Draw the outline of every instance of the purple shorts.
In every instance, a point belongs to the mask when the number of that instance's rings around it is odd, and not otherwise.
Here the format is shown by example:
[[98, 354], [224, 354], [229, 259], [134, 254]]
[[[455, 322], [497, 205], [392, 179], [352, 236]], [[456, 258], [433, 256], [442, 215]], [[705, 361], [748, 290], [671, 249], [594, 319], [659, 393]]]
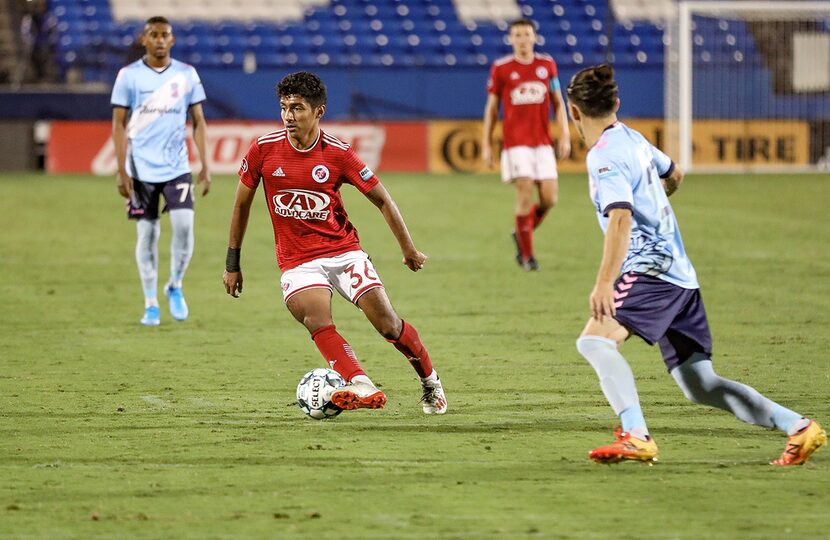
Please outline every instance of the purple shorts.
[[615, 319], [632, 333], [639, 336], [651, 345], [658, 343], [667, 368], [670, 371], [682, 363], [695, 353], [703, 353], [711, 357], [712, 349], [712, 340], [703, 302], [699, 289], [686, 289], [652, 276], [633, 273], [625, 273], [615, 282], [616, 314]]
[[133, 179], [134, 197], [128, 202], [127, 213], [129, 219], [142, 219], [153, 220], [158, 219], [160, 198], [163, 194], [165, 205], [162, 212], [178, 209], [194, 209], [192, 174], [188, 173], [166, 182], [156, 183], [143, 182], [136, 178]]

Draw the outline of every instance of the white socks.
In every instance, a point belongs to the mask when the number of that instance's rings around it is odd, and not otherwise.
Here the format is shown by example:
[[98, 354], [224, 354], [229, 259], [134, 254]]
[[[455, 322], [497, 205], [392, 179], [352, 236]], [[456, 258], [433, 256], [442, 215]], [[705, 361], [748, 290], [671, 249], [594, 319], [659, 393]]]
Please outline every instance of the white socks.
[[169, 215], [172, 228], [171, 251], [171, 269], [170, 286], [178, 288], [182, 287], [182, 280], [186, 271], [192, 256], [194, 248], [194, 211], [190, 209], [169, 210]]
[[145, 298], [145, 307], [157, 306], [158, 262], [158, 242], [160, 230], [160, 220], [147, 220], [141, 219], [136, 222], [137, 234], [137, 239], [135, 255]]
[[[145, 299], [145, 307], [158, 306], [157, 294], [158, 284], [158, 244], [160, 233], [160, 220], [149, 220], [141, 219], [136, 222], [137, 234], [137, 240], [135, 255]], [[170, 285], [179, 289], [182, 285], [182, 280], [192, 257], [194, 245], [194, 211], [190, 209], [170, 210], [169, 215], [172, 228], [171, 251], [171, 272]]]

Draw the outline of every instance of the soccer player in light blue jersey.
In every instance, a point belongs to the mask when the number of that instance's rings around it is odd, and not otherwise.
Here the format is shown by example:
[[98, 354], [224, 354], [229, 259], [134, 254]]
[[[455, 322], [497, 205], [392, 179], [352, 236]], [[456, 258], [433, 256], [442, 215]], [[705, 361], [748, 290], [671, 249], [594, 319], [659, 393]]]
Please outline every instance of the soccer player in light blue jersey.
[[741, 421], [781, 430], [790, 436], [784, 451], [773, 465], [794, 465], [803, 463], [828, 440], [819, 424], [768, 399], [751, 387], [719, 376], [712, 368], [712, 341], [695, 271], [686, 253], [669, 199], [681, 183], [684, 175], [671, 159], [650, 144], [642, 135], [618, 121], [616, 114], [620, 104], [611, 66], [604, 65], [581, 70], [571, 79], [567, 92], [571, 117], [589, 149], [587, 157], [590, 196], [605, 236], [603, 255], [590, 299], [591, 316], [577, 342], [577, 349], [595, 369], [603, 392], [622, 424], [613, 443], [590, 451], [589, 458], [600, 463], [616, 463], [624, 460], [657, 461], [658, 449], [646, 426], [631, 368], [617, 349], [631, 335], [637, 335], [650, 344], [658, 343], [668, 370], [688, 400], [732, 412]]
[[192, 256], [194, 244], [194, 213], [193, 186], [186, 141], [186, 123], [189, 114], [193, 125], [193, 136], [202, 164], [198, 179], [204, 196], [209, 192], [211, 180], [205, 148], [206, 124], [201, 104], [206, 98], [199, 76], [193, 67], [170, 58], [170, 50], [175, 41], [170, 23], [163, 17], [153, 17], [147, 20], [141, 38], [146, 53], [143, 58], [126, 66], [119, 71], [112, 92], [113, 122], [112, 133], [118, 164], [117, 180], [119, 193], [128, 200], [128, 217], [137, 221], [137, 235], [136, 258], [145, 298], [145, 308], [141, 323], [150, 326], [160, 325], [160, 312], [157, 297], [158, 279], [159, 201], [163, 196], [172, 227], [170, 278], [164, 289], [172, 317], [182, 322], [190, 314], [182, 291], [182, 281]]

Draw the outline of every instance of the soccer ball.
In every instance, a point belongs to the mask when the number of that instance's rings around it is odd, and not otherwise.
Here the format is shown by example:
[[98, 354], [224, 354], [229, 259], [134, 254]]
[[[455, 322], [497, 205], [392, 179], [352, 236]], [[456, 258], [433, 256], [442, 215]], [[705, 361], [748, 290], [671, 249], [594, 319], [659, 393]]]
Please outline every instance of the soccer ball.
[[301, 378], [296, 390], [297, 402], [302, 411], [310, 417], [318, 420], [335, 416], [341, 413], [341, 409], [330, 402], [330, 398], [335, 389], [347, 383], [340, 374], [333, 370], [326, 368], [317, 368], [308, 372]]

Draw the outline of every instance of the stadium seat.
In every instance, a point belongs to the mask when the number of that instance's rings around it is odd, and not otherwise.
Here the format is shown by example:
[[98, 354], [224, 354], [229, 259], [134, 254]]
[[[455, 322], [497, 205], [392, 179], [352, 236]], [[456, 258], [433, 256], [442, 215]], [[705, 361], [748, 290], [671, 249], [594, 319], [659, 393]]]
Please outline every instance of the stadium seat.
[[[553, 54], [562, 65], [578, 65], [606, 59], [609, 42], [618, 62], [633, 65], [662, 65], [663, 56], [662, 29], [652, 24], [614, 24], [608, 37], [606, 1], [602, 0], [246, 0], [111, 0], [52, 0], [48, 9], [57, 22], [51, 43], [61, 66], [84, 64], [84, 74], [113, 78], [117, 65], [113, 58], [124, 58], [150, 12], [168, 16], [174, 22], [178, 53], [195, 65], [240, 69], [246, 53], [254, 51], [258, 67], [306, 65], [435, 66], [481, 66], [511, 52], [504, 38], [508, 21], [525, 15], [539, 23], [540, 50]], [[701, 62], [758, 60], [759, 56], [745, 24], [713, 18], [695, 18], [695, 55]]]

